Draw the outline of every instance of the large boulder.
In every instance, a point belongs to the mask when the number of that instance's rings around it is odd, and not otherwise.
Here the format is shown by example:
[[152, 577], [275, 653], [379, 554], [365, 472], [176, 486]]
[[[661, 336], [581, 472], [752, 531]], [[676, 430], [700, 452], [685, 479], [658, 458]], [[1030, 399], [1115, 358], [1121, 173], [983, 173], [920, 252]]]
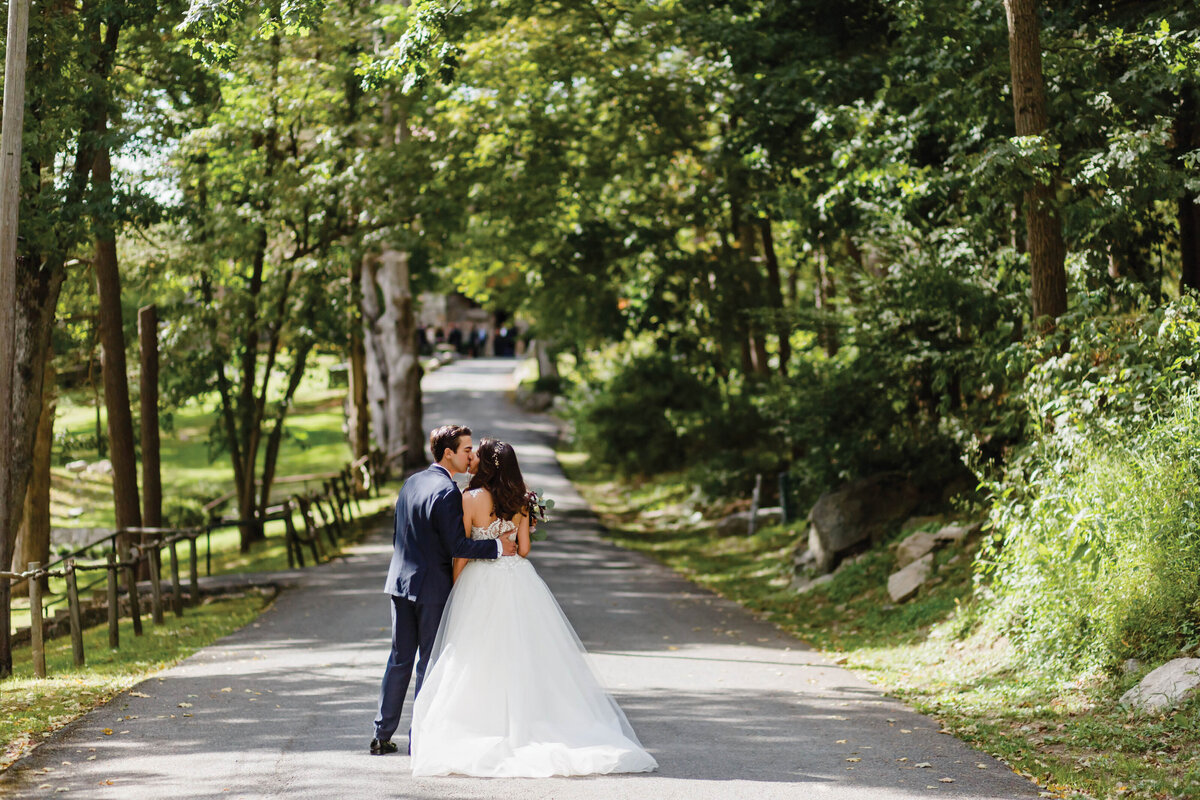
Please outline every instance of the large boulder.
[[896, 559], [898, 568], [903, 568], [931, 552], [938, 546], [939, 542], [935, 535], [928, 532], [919, 531], [911, 534], [896, 545]]
[[1200, 658], [1177, 658], [1159, 667], [1147, 674], [1139, 684], [1128, 691], [1121, 697], [1120, 703], [1148, 713], [1155, 713], [1174, 708], [1193, 694], [1200, 685]]
[[887, 587], [891, 600], [895, 603], [902, 603], [914, 596], [927, 579], [932, 571], [934, 556], [931, 552], [923, 556], [889, 577]]
[[917, 486], [903, 473], [891, 472], [856, 480], [836, 490], [822, 494], [810, 513], [808, 547], [814, 557], [814, 566], [817, 572], [829, 572], [840, 558], [867, 542], [876, 543], [889, 529], [910, 516], [919, 503], [921, 495]]

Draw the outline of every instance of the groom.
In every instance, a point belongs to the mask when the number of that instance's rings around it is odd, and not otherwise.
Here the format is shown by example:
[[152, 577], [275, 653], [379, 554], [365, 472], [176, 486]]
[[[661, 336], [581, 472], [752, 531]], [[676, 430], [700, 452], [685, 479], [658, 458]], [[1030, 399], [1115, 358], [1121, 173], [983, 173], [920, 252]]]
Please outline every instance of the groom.
[[399, 724], [403, 702], [416, 661], [416, 693], [420, 691], [427, 663], [452, 584], [452, 558], [491, 559], [516, 553], [516, 544], [507, 539], [473, 541], [465, 536], [461, 495], [451, 476], [468, 471], [474, 450], [469, 427], [450, 425], [434, 429], [429, 440], [434, 463], [427, 469], [412, 476], [403, 484], [396, 506], [392, 557], [385, 588], [392, 602], [392, 647], [383, 678], [370, 754], [381, 755], [398, 751], [391, 738]]

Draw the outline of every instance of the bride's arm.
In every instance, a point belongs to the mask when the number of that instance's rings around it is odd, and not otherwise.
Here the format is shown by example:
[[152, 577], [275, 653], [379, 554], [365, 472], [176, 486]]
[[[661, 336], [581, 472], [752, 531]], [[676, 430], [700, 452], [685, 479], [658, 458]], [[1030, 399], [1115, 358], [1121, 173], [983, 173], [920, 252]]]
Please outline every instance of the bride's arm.
[[[463, 500], [464, 512], [463, 516], [464, 534], [467, 539], [472, 538], [472, 525], [471, 521], [474, 515], [474, 498], [468, 495], [464, 495]], [[457, 582], [459, 575], [470, 559], [462, 558], [452, 558], [452, 582]]]
[[530, 518], [527, 514], [522, 513], [513, 519], [518, 522], [517, 535], [517, 553], [522, 557], [526, 557], [531, 549], [530, 525], [529, 527]]

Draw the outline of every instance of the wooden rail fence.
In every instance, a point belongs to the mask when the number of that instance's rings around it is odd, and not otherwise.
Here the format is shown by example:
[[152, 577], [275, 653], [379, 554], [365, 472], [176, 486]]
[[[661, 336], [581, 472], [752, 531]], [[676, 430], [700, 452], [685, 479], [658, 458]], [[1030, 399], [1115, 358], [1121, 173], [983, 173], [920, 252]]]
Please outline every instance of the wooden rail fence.
[[[174, 615], [183, 617], [185, 606], [199, 604], [199, 577], [198, 538], [206, 536], [205, 574], [211, 575], [211, 531], [241, 525], [244, 520], [216, 515], [216, 510], [233, 496], [229, 493], [204, 507], [211, 518], [205, 525], [187, 528], [125, 528], [109, 532], [45, 565], [32, 561], [24, 572], [0, 572], [0, 579], [27, 580], [30, 600], [30, 640], [34, 672], [38, 678], [46, 677], [45, 646], [45, 609], [65, 598], [75, 666], [86, 665], [83, 639], [84, 617], [79, 595], [104, 583], [106, 587], [106, 612], [110, 648], [119, 648], [120, 584], [123, 578], [127, 609], [135, 635], [142, 635], [142, 606], [137, 577], [142, 565], [147, 563], [150, 576], [150, 615], [154, 625], [162, 624], [167, 604]], [[314, 565], [325, 559], [327, 549], [336, 550], [355, 512], [362, 513], [360, 497], [364, 492], [378, 497], [388, 463], [377, 450], [336, 472], [284, 477], [273, 482], [279, 485], [319, 483], [320, 488], [311, 492], [290, 494], [285, 501], [267, 508], [260, 522], [283, 521], [289, 568], [306, 566], [304, 551], [307, 547]], [[66, 595], [48, 604], [43, 596], [42, 579], [50, 576], [66, 580]], [[185, 597], [178, 547], [187, 544], [187, 592]], [[169, 592], [162, 585], [162, 556], [164, 548], [169, 556], [170, 578]], [[124, 534], [137, 534], [140, 540], [121, 552], [117, 543]], [[78, 575], [92, 572], [104, 574], [80, 588]], [[105, 545], [107, 549], [98, 559], [87, 554]], [[303, 519], [303, 531], [294, 522], [296, 512]]]

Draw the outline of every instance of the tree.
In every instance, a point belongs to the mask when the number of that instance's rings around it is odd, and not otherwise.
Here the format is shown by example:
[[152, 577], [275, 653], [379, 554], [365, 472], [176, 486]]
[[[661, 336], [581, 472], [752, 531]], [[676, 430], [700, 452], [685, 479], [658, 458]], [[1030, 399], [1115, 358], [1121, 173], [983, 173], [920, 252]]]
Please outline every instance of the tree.
[[[1030, 261], [1033, 317], [1045, 327], [1053, 327], [1054, 320], [1067, 309], [1067, 286], [1065, 264], [1066, 249], [1056, 202], [1053, 172], [1046, 164], [1035, 165], [1032, 185], [1024, 193], [1025, 228]], [[1044, 138], [1048, 125], [1047, 104], [1042, 69], [1042, 56], [1036, 0], [1004, 0], [1008, 25], [1015, 129], [1018, 137], [1028, 137], [1041, 151], [1049, 148]]]

